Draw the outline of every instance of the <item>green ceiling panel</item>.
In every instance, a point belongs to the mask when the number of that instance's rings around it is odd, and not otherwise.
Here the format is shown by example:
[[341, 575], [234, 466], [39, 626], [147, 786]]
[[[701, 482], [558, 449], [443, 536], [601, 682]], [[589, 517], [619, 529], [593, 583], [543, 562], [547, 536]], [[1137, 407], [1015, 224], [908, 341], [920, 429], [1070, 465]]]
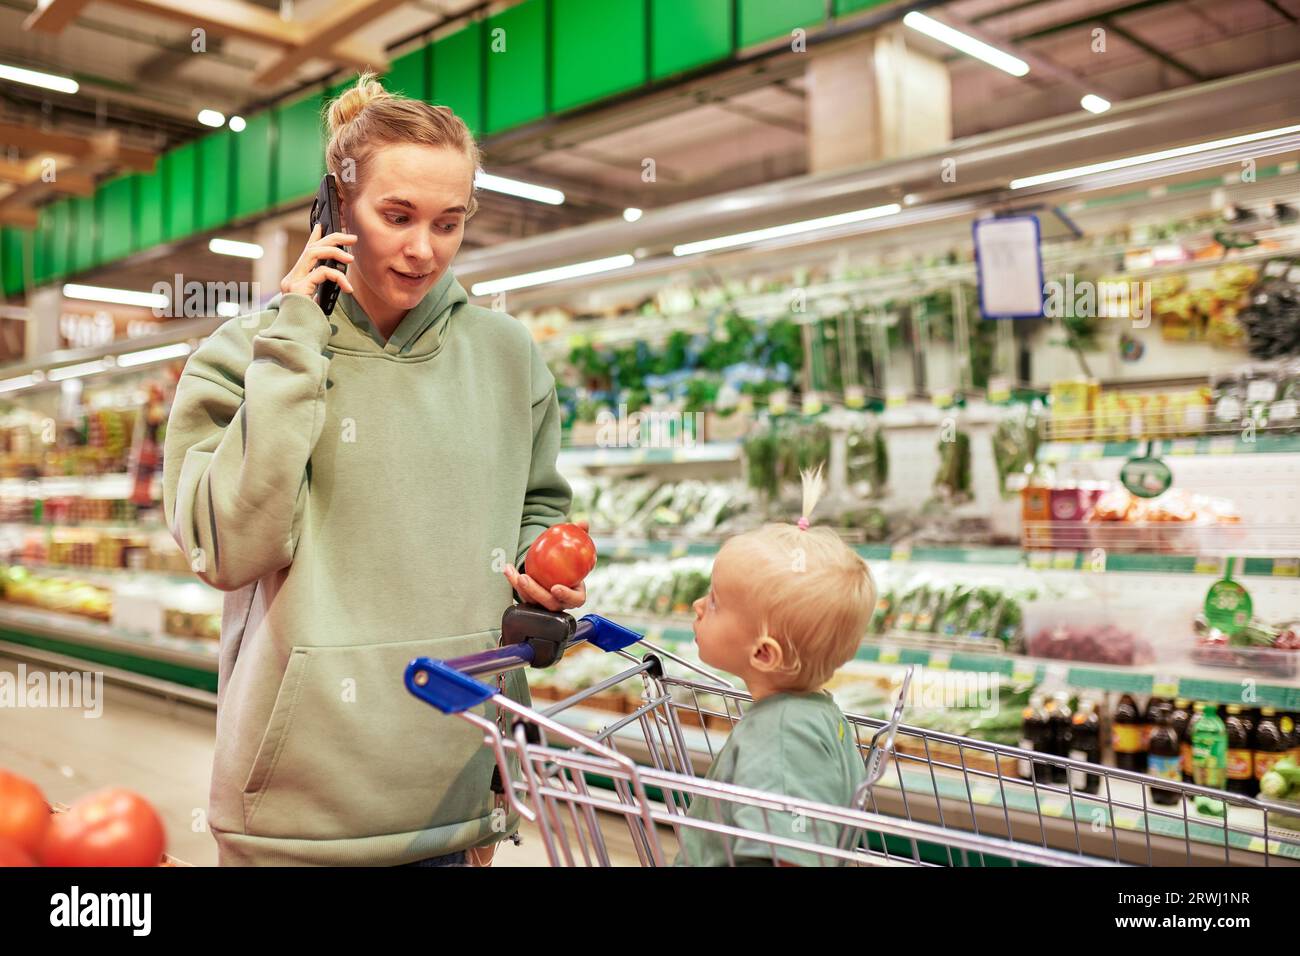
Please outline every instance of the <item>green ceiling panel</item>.
[[542, 118], [547, 112], [546, 0], [526, 0], [520, 4], [487, 19], [483, 54], [487, 59], [486, 132], [490, 134]]
[[482, 21], [471, 24], [467, 27], [436, 42], [432, 49], [430, 102], [448, 107], [461, 117], [477, 137], [483, 131], [483, 82], [484, 30]]
[[807, 28], [821, 23], [825, 16], [825, 0], [738, 0], [738, 43], [742, 47], [768, 40], [781, 35], [789, 36], [792, 30], [799, 27]]
[[394, 94], [427, 101], [429, 97], [429, 72], [427, 60], [429, 47], [425, 45], [392, 61], [389, 72], [381, 79], [386, 90]]
[[197, 141], [191, 141], [174, 149], [163, 156], [159, 166], [163, 168], [165, 197], [164, 218], [164, 238], [169, 241], [187, 237], [196, 231], [197, 188], [198, 178], [197, 160], [198, 156]]
[[136, 182], [138, 217], [138, 248], [145, 249], [159, 244], [163, 241], [164, 179], [160, 168], [152, 172], [138, 175]]
[[234, 146], [234, 190], [233, 215], [237, 218], [263, 213], [270, 205], [273, 194], [273, 150], [274, 144], [273, 115], [271, 111], [265, 111], [247, 120], [244, 131], [232, 134]]
[[100, 233], [99, 240], [99, 258], [103, 263], [126, 257], [136, 250], [134, 181], [132, 176], [121, 176], [102, 185], [98, 191]]
[[552, 110], [564, 110], [640, 86], [646, 82], [646, 7], [643, 0], [552, 0]]
[[651, 45], [652, 51], [651, 76], [658, 79], [725, 58], [731, 54], [733, 47], [733, 0], [651, 0]]
[[232, 185], [234, 162], [232, 136], [237, 135], [224, 128], [198, 140], [198, 169], [200, 185], [196, 227], [201, 231], [225, 225], [231, 218], [232, 198]]
[[324, 169], [324, 147], [321, 124], [322, 95], [317, 93], [276, 109], [276, 119], [278, 138], [275, 161], [275, 204], [306, 199], [316, 194]]

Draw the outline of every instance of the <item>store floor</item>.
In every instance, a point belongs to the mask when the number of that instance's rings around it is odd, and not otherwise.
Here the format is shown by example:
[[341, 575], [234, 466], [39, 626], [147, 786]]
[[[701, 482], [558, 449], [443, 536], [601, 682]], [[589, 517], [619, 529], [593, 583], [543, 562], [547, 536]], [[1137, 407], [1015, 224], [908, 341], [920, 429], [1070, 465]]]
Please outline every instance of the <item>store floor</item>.
[[[81, 796], [107, 786], [122, 786], [147, 796], [162, 816], [169, 840], [168, 852], [179, 861], [202, 866], [216, 865], [216, 845], [201, 825], [206, 814], [215, 728], [215, 712], [126, 688], [104, 685], [101, 715], [93, 718], [76, 708], [7, 708], [0, 711], [0, 767], [32, 779], [52, 802], [69, 804]], [[548, 861], [538, 833], [525, 827], [520, 847], [506, 842], [498, 849], [495, 866], [546, 866]], [[606, 827], [611, 861], [616, 865], [638, 866], [634, 851], [623, 827]], [[18, 663], [0, 656], [0, 671], [17, 674]]]

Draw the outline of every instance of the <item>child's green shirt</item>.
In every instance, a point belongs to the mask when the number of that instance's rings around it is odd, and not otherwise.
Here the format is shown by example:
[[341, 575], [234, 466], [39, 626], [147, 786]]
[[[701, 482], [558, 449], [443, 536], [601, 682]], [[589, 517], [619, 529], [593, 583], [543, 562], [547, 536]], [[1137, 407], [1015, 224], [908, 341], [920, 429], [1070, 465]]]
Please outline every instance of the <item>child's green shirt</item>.
[[[866, 773], [854, 730], [841, 713], [830, 694], [825, 690], [811, 693], [778, 693], [750, 705], [709, 769], [706, 779], [776, 794], [847, 807]], [[679, 830], [681, 849], [675, 865], [715, 866], [786, 863], [806, 866], [838, 865], [839, 861], [807, 851], [777, 846], [759, 840], [723, 835], [683, 825]], [[828, 822], [730, 801], [695, 795], [688, 816], [748, 830], [774, 834], [824, 846], [838, 846], [842, 830]]]

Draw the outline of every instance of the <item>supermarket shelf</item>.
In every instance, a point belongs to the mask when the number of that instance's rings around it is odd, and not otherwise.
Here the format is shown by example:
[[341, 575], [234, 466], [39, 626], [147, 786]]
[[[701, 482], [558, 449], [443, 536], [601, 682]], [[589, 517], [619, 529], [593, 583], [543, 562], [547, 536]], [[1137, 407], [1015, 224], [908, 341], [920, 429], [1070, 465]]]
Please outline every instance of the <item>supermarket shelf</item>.
[[[32, 479], [12, 478], [0, 479], [0, 497], [20, 497], [79, 496], [92, 498], [125, 499], [130, 497], [134, 483], [132, 474], [125, 472], [101, 475], [44, 477]], [[158, 482], [156, 478], [153, 486], [156, 491]]]
[[175, 584], [202, 583], [195, 573], [146, 569], [112, 568], [100, 568], [82, 565], [52, 564], [44, 562], [33, 562], [16, 558], [6, 563], [12, 566], [21, 566], [39, 574], [48, 573], [55, 576], [77, 577], [91, 583], [101, 584], [110, 587], [137, 576], [142, 579], [154, 582], [164, 581]]
[[1300, 525], [1277, 522], [1225, 522], [1213, 523], [1162, 521], [1023, 521], [1022, 526], [1024, 541], [1047, 548], [1077, 551], [1100, 549], [1107, 554], [1125, 552], [1140, 556], [1167, 555], [1189, 555], [1277, 559], [1300, 558]]
[[160, 522], [132, 524], [125, 524], [121, 522], [109, 522], [91, 521], [71, 523], [36, 523], [28, 521], [0, 521], [0, 529], [15, 529], [27, 531], [102, 531], [112, 533], [127, 534], [134, 533], [149, 534], [166, 531], [166, 525]]
[[[1250, 441], [1239, 434], [1159, 439], [1151, 442], [1151, 456], [1158, 457], [1198, 455], [1219, 455], [1273, 453], [1300, 453], [1300, 434], [1257, 434]], [[1127, 458], [1145, 454], [1148, 441], [1050, 441], [1038, 446], [1038, 461], [1050, 463], [1089, 460], [1114, 457]]]
[[733, 441], [723, 442], [704, 442], [677, 448], [567, 448], [560, 451], [557, 463], [560, 468], [571, 467], [618, 467], [640, 465], [656, 465], [707, 462], [725, 462], [738, 461], [740, 457], [740, 443]]
[[166, 636], [154, 636], [123, 631], [104, 622], [55, 611], [0, 602], [0, 640], [56, 652], [81, 660], [106, 664], [114, 667], [212, 691], [216, 691], [217, 645], [214, 641]]
[[[912, 562], [1004, 567], [1026, 566], [1036, 570], [1086, 571], [1090, 573], [1125, 572], [1223, 575], [1224, 560], [1206, 555], [1131, 553], [1107, 553], [1102, 560], [1091, 549], [1025, 550], [1014, 547], [913, 547], [901, 544], [855, 545], [855, 550], [868, 561]], [[678, 538], [661, 539], [597, 534], [593, 536], [599, 555], [608, 559], [631, 560], [693, 556], [711, 557], [717, 554], [721, 541]], [[1238, 575], [1300, 579], [1300, 558], [1270, 557], [1246, 557], [1234, 573]]]
[[[859, 662], [889, 665], [916, 665], [936, 670], [999, 674], [1014, 683], [1041, 683], [1050, 676], [1075, 687], [1107, 691], [1240, 704], [1244, 679], [1254, 680], [1258, 706], [1271, 706], [1290, 711], [1300, 710], [1300, 679], [1277, 678], [1275, 683], [1264, 683], [1258, 676], [1242, 669], [1213, 667], [1186, 660], [1137, 666], [1106, 665], [964, 649], [957, 638], [941, 637], [931, 640], [918, 632], [866, 637], [854, 657]], [[617, 612], [618, 621], [642, 633], [649, 642], [688, 643], [695, 639], [689, 616], [659, 616]]]

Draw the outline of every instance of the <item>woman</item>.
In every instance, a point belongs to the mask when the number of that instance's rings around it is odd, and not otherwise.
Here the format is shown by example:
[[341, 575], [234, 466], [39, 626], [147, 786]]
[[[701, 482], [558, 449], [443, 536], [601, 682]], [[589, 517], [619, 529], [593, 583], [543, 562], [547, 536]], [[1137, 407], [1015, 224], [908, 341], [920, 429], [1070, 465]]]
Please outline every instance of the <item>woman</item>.
[[[448, 109], [391, 96], [368, 73], [328, 107], [327, 167], [337, 178], [346, 233], [314, 234], [264, 311], [227, 321], [190, 357], [177, 387], [165, 443], [164, 508], [173, 535], [202, 579], [226, 592], [220, 648], [217, 729], [209, 821], [223, 864], [455, 865], [490, 860], [491, 848], [515, 828], [489, 787], [495, 762], [476, 731], [412, 698], [401, 684], [404, 667], [414, 656], [448, 658], [493, 647], [512, 592], [555, 610], [584, 603], [584, 589], [546, 591], [515, 568], [539, 533], [565, 518], [572, 492], [556, 468], [561, 425], [553, 378], [525, 327], [509, 316], [472, 305], [449, 269], [476, 204], [472, 189], [479, 155], [468, 127]], [[318, 285], [328, 279], [340, 285], [339, 303], [328, 318], [313, 299]], [[526, 702], [526, 682], [517, 671], [504, 682], [507, 694]]]

